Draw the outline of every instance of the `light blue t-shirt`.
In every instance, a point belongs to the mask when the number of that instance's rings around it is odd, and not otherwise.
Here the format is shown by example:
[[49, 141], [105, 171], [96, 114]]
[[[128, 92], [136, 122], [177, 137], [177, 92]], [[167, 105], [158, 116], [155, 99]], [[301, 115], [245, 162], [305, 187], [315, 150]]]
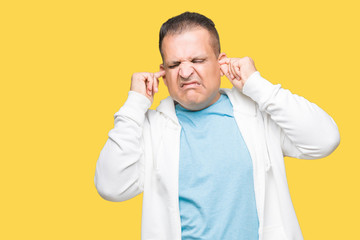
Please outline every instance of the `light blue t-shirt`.
[[192, 111], [185, 109], [178, 104], [175, 107], [177, 116], [182, 127], [180, 142], [179, 185], [179, 203], [182, 231], [182, 240], [258, 240], [258, 227], [259, 227], [254, 190], [252, 160], [233, 115], [233, 109], [231, 103], [226, 95], [221, 95], [218, 101], [209, 107], [199, 111]]

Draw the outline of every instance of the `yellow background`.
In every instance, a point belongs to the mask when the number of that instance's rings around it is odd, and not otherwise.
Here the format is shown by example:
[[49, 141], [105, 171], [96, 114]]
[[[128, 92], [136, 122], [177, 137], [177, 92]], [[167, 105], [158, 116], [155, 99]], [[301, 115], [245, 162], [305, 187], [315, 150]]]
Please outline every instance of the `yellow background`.
[[[359, 239], [359, 166], [359, 55], [359, 6], [356, 1], [316, 1], [312, 0], [296, 1], [158, 1], [0, 1], [0, 47], [1, 157], [0, 239], [140, 239], [141, 195], [129, 201], [118, 203], [104, 201], [97, 193], [93, 183], [96, 160], [107, 139], [107, 133], [113, 126], [113, 115], [122, 105], [126, 99], [132, 73], [140, 71], [157, 71], [161, 60], [158, 50], [158, 32], [162, 23], [171, 17], [187, 10], [201, 12], [215, 21], [221, 39], [222, 49], [230, 57], [251, 56], [262, 75], [273, 83], [281, 83], [283, 87], [316, 103], [331, 115], [339, 126], [341, 137], [340, 146], [332, 155], [324, 159], [312, 161], [285, 159], [290, 190], [295, 208], [305, 239], [309, 240], [328, 239]], [[161, 82], [160, 91], [156, 96], [152, 108], [156, 107], [161, 99], [168, 95], [166, 88]], [[224, 77], [222, 87], [232, 87]]]

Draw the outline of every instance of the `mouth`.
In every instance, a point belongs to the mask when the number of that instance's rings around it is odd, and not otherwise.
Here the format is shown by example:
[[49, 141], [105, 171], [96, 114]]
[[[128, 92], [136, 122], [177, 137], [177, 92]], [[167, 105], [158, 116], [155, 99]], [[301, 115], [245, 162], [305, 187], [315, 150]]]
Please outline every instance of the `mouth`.
[[192, 81], [190, 82], [184, 82], [180, 84], [181, 89], [182, 88], [195, 87], [200, 86], [200, 83], [196, 81]]

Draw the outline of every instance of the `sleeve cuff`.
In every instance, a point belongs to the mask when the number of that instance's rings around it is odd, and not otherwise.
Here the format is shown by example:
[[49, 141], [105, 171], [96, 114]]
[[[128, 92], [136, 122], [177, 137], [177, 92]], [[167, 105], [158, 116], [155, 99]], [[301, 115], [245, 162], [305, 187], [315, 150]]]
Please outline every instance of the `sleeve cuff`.
[[141, 94], [137, 92], [133, 91], [129, 91], [127, 100], [126, 101], [119, 111], [115, 113], [114, 118], [115, 118], [120, 115], [122, 115], [130, 118], [137, 122], [140, 126], [144, 121], [145, 119], [145, 115], [147, 111], [150, 107], [151, 106], [151, 102], [148, 98]]
[[258, 71], [257, 71], [250, 75], [243, 88], [243, 93], [252, 99], [259, 104], [260, 107], [271, 97], [274, 92], [275, 91], [281, 87], [281, 85], [279, 84], [275, 85], [271, 83], [267, 80], [262, 77]]

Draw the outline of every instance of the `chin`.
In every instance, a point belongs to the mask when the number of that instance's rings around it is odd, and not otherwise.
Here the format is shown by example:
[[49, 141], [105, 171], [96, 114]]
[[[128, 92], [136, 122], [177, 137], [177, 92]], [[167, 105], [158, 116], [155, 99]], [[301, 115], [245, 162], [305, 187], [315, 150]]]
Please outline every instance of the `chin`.
[[212, 104], [212, 103], [216, 97], [216, 93], [210, 94], [203, 94], [196, 92], [186, 92], [188, 93], [184, 96], [178, 97], [172, 96], [175, 101], [179, 103], [182, 107], [186, 108], [186, 109], [194, 111], [203, 109], [207, 107]]
[[189, 96], [187, 96], [186, 99], [175, 99], [180, 105], [187, 109], [192, 110], [199, 110], [205, 107], [202, 106], [206, 105], [206, 100], [205, 102], [202, 98], [201, 100], [201, 96], [191, 95]]
[[181, 106], [189, 110], [195, 111], [200, 110], [201, 110], [207, 107], [208, 103], [207, 102], [197, 101], [186, 101], [184, 102], [178, 102]]

